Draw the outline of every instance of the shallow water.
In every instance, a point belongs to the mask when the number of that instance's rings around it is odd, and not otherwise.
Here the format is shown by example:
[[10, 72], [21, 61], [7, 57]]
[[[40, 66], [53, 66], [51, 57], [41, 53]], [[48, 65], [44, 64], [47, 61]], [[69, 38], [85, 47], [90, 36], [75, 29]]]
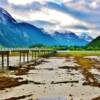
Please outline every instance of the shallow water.
[[51, 97], [53, 98], [49, 97], [51, 98], [47, 97], [49, 98], [40, 98], [37, 100], [66, 100], [66, 98], [62, 97]]

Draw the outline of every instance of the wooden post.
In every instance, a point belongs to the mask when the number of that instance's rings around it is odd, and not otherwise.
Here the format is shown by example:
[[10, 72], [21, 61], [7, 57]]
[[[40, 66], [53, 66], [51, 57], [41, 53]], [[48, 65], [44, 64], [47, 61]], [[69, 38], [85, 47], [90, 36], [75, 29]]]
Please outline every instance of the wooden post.
[[44, 51], [42, 49], [42, 56], [44, 56]]
[[42, 57], [44, 57], [44, 50], [42, 50]]
[[49, 54], [49, 50], [47, 50], [47, 54]]
[[44, 58], [45, 56], [45, 49], [44, 51]]
[[20, 52], [20, 67], [21, 65], [21, 50]]
[[40, 54], [39, 56], [39, 49], [37, 52], [37, 56], [39, 59]]
[[40, 54], [42, 58], [43, 54], [43, 51], [41, 49], [41, 54]]
[[25, 62], [25, 52], [23, 52], [23, 62]]
[[35, 60], [37, 58], [37, 54], [35, 50], [34, 54], [35, 52]]
[[49, 51], [48, 49], [48, 53], [49, 55]]
[[27, 63], [29, 60], [29, 51], [27, 51]]
[[4, 69], [4, 54], [3, 53], [1, 54], [2, 58], [2, 69]]
[[36, 51], [34, 51], [35, 55], [35, 65], [37, 63], [36, 58], [37, 60], [37, 55]]
[[9, 69], [9, 50], [7, 53], [7, 69]]
[[33, 50], [32, 52], [32, 61], [33, 59]]

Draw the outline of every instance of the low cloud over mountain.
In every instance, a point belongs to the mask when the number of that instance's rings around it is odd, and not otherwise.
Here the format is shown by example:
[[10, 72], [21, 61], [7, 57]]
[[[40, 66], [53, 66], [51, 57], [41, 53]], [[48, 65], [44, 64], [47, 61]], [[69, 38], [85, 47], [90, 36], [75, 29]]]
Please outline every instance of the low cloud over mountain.
[[[88, 34], [94, 37], [98, 36], [100, 33], [99, 34], [100, 28], [100, 24], [99, 26], [100, 20], [100, 12], [99, 14], [100, 8], [100, 1], [98, 0], [63, 0], [19, 0], [1, 0], [0, 2], [0, 6], [5, 9], [9, 12], [10, 12], [13, 17], [18, 21], [25, 21], [34, 25], [35, 24], [31, 22], [35, 22], [36, 25], [36, 21], [40, 20], [42, 22], [48, 22], [48, 23], [45, 23], [45, 24], [47, 27], [42, 27], [42, 23], [40, 27], [45, 29], [47, 32], [48, 30], [54, 32], [56, 31], [63, 32], [61, 31], [65, 32], [66, 30], [73, 31], [77, 34], [81, 33], [82, 32], [88, 32]], [[49, 22], [50, 23], [49, 26], [48, 28], [48, 24]]]

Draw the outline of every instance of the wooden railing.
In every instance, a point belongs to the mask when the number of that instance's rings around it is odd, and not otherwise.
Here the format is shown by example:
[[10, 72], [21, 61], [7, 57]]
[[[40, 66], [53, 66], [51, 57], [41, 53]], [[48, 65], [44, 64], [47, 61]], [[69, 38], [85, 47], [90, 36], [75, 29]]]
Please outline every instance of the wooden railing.
[[[30, 48], [4, 48], [0, 49], [1, 63], [2, 68], [3, 70], [5, 66], [4, 62], [5, 64], [4, 60], [5, 56], [7, 60], [7, 65], [6, 65], [9, 70], [9, 65], [10, 67], [9, 62], [9, 60], [12, 53], [17, 52], [17, 56], [19, 56], [19, 61], [20, 67], [22, 63], [22, 59], [24, 63], [29, 62], [30, 62], [29, 60], [29, 56], [31, 56], [32, 59], [30, 60], [33, 61], [31, 60], [35, 60], [36, 62], [37, 58], [38, 58], [43, 56], [47, 54], [49, 54], [53, 52], [53, 50], [47, 49], [42, 49], [34, 48], [36, 49]], [[25, 57], [27, 57], [27, 61], [25, 61]]]

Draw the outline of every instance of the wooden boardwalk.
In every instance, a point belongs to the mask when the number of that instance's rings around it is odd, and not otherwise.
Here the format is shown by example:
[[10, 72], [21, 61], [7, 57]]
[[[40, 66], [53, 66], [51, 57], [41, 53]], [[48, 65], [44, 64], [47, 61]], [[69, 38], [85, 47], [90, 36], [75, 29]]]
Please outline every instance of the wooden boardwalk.
[[[19, 59], [20, 63], [19, 61], [20, 65], [19, 65], [20, 67], [22, 63], [28, 63], [30, 62], [29, 60], [29, 56], [31, 56], [32, 60], [31, 61], [33, 60], [36, 61], [37, 59], [38, 58], [43, 56], [49, 53], [52, 53], [53, 50], [45, 49], [36, 49], [22, 48], [2, 48], [4, 49], [0, 49], [1, 64], [3, 70], [5, 66], [4, 62], [5, 64], [4, 60], [5, 56], [7, 60], [7, 66], [6, 64], [8, 70], [10, 65], [9, 64], [9, 60], [11, 55], [9, 54], [14, 53], [16, 52], [17, 54], [18, 57], [19, 55]], [[27, 56], [27, 61], [25, 61], [25, 59]], [[22, 61], [23, 59], [23, 62]]]

